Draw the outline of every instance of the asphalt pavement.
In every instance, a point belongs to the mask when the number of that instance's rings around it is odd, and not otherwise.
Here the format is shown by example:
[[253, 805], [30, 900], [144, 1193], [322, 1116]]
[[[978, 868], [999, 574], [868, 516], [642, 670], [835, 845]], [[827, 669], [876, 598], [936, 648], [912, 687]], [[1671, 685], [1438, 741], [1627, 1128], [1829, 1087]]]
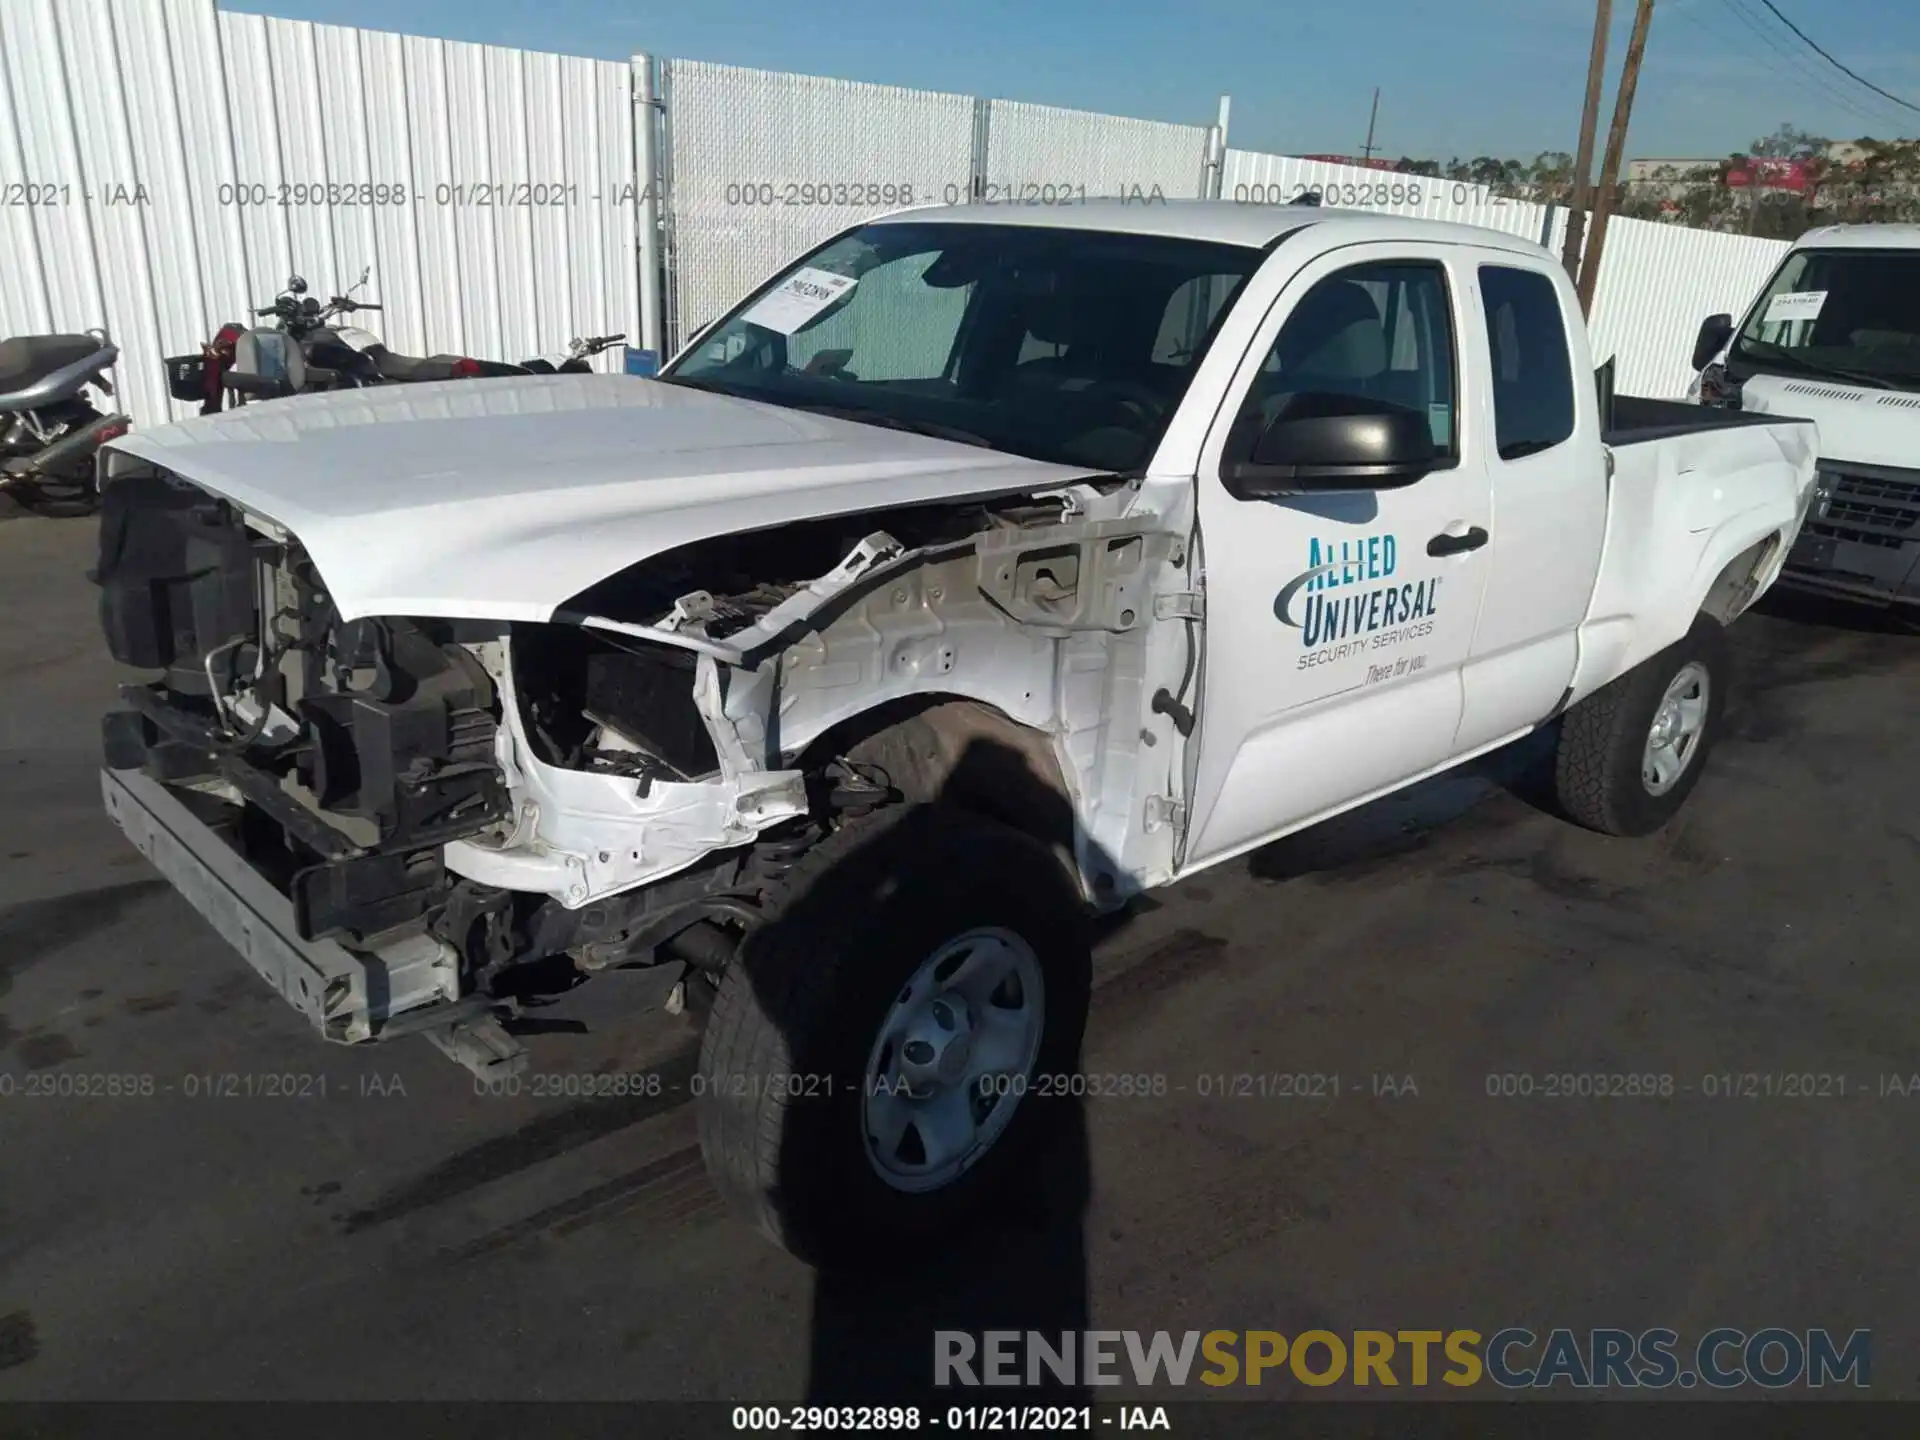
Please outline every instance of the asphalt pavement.
[[[692, 1036], [644, 976], [603, 976], [544, 1013], [521, 1094], [490, 1095], [422, 1040], [358, 1051], [325, 1046], [199, 920], [102, 817], [96, 722], [120, 678], [100, 642], [89, 583], [93, 522], [10, 517], [0, 528], [0, 1399], [194, 1398], [843, 1399], [925, 1383], [935, 1328], [1242, 1330], [1570, 1327], [1872, 1329], [1875, 1397], [1919, 1392], [1920, 932], [1920, 640], [1855, 610], [1775, 598], [1734, 628], [1740, 688], [1709, 771], [1678, 821], [1646, 841], [1608, 840], [1557, 821], [1529, 798], [1538, 745], [1523, 746], [1158, 893], [1103, 940], [1087, 1050], [1083, 1137], [981, 1237], [901, 1255], [881, 1282], [821, 1282], [728, 1216], [702, 1175], [687, 1092]], [[1546, 1095], [1557, 1075], [1652, 1076], [1652, 1095]], [[640, 1076], [620, 1098], [581, 1098], [581, 1075]], [[1276, 1371], [1262, 1397], [1305, 1393]]]

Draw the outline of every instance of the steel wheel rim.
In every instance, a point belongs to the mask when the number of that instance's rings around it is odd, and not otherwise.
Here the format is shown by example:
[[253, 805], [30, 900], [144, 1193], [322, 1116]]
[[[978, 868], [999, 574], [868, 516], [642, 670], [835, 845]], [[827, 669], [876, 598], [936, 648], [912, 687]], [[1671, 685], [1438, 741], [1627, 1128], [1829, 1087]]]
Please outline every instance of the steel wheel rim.
[[1640, 771], [1643, 786], [1651, 796], [1668, 794], [1690, 768], [1698, 752], [1711, 700], [1711, 683], [1708, 669], [1696, 660], [1685, 665], [1670, 682], [1650, 723]]
[[860, 1112], [863, 1147], [878, 1177], [894, 1190], [922, 1194], [945, 1187], [978, 1162], [1003, 1135], [1024, 1094], [1038, 1055], [1045, 1020], [1043, 975], [1033, 948], [1011, 931], [990, 927], [966, 932], [936, 949], [904, 984], [880, 1026], [864, 1070]]

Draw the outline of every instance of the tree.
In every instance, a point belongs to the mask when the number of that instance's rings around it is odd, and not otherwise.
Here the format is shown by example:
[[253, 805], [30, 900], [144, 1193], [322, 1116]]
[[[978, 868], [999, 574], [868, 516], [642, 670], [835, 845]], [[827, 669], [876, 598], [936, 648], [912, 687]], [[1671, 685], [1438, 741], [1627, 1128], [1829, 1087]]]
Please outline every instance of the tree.
[[1538, 153], [1527, 168], [1526, 183], [1529, 193], [1527, 198], [1540, 202], [1564, 203], [1571, 199], [1574, 157], [1566, 152], [1552, 151]]
[[1462, 178], [1479, 185], [1496, 188], [1509, 181], [1508, 167], [1515, 163], [1490, 156], [1482, 155], [1474, 158], [1466, 168], [1467, 172]]
[[1865, 137], [1853, 143], [1862, 152], [1859, 158], [1830, 168], [1821, 195], [1825, 210], [1835, 219], [1856, 223], [1885, 223], [1920, 219], [1920, 140], [1881, 141]]
[[[1684, 170], [1665, 166], [1643, 184], [1622, 184], [1615, 198], [1615, 214], [1703, 229], [1751, 233], [1792, 240], [1812, 227], [1832, 223], [1920, 222], [1920, 139], [1879, 140], [1866, 136], [1842, 148], [1791, 124], [1782, 124], [1745, 150], [1716, 163]], [[1571, 155], [1547, 150], [1526, 161], [1486, 155], [1437, 161], [1402, 156], [1393, 168], [1406, 173], [1471, 183], [1505, 197], [1545, 203], [1570, 204], [1573, 183]], [[1798, 192], [1775, 186], [1733, 188], [1729, 175], [1752, 170], [1752, 158], [1797, 162], [1806, 183]]]
[[1755, 157], [1804, 161], [1824, 158], [1830, 145], [1828, 140], [1784, 123], [1770, 135], [1753, 141], [1748, 152]]

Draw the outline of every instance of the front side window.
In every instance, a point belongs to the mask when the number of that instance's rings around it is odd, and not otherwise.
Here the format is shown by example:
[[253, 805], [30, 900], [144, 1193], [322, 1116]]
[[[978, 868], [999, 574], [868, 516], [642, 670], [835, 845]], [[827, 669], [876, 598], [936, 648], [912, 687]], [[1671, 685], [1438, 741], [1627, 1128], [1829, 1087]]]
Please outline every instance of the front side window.
[[1247, 420], [1256, 406], [1261, 429], [1290, 413], [1332, 397], [1416, 411], [1427, 419], [1442, 463], [1456, 454], [1454, 334], [1445, 273], [1437, 263], [1374, 262], [1337, 272], [1314, 285], [1286, 319], [1262, 365], [1242, 413]]
[[1514, 460], [1555, 447], [1572, 436], [1576, 421], [1575, 392], [1559, 293], [1551, 279], [1539, 272], [1504, 266], [1481, 266], [1479, 280], [1490, 349], [1497, 452], [1502, 460]]
[[1742, 382], [1757, 371], [1830, 378], [1882, 388], [1920, 389], [1920, 252], [1842, 248], [1798, 250], [1789, 255], [1750, 315], [1729, 355], [1729, 375]]
[[1077, 231], [1038, 226], [905, 221], [867, 225], [832, 242], [740, 306], [664, 374], [665, 381], [935, 435], [1083, 468], [1126, 473], [1146, 464], [1167, 428], [1226, 305], [1263, 258], [1257, 249], [1158, 236]]

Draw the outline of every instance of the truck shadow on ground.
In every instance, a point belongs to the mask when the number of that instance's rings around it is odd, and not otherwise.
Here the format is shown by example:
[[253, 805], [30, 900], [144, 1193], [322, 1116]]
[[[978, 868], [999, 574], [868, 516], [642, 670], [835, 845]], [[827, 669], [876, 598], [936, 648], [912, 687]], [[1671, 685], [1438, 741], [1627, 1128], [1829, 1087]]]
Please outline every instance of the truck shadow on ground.
[[[887, 1248], [875, 1265], [817, 1272], [812, 1303], [807, 1400], [814, 1403], [946, 1403], [956, 1392], [935, 1386], [935, 1336], [938, 1331], [965, 1331], [977, 1339], [986, 1330], [1041, 1331], [1051, 1336], [1088, 1329], [1089, 1297], [1084, 1223], [1092, 1185], [1084, 1106], [1076, 1096], [1051, 1101], [1021, 1168], [1010, 1173], [988, 1208], [957, 1231], [937, 1230], [918, 1240], [874, 1240]], [[993, 815], [996, 795], [1017, 800], [1042, 833], [1072, 835], [1072, 816], [1066, 801], [1015, 750], [989, 739], [973, 739], [936, 797]], [[1069, 1404], [1085, 1395], [1047, 1377], [1047, 1384], [1016, 1393]], [[1095, 932], [1104, 937], [1128, 922], [1125, 914], [1100, 922]], [[1045, 796], [1052, 813], [1032, 814], [1034, 796]], [[902, 835], [897, 827], [876, 843], [898, 844]]]
[[[816, 1276], [812, 1308], [807, 1399], [810, 1403], [903, 1403], [935, 1408], [962, 1392], [935, 1387], [935, 1332], [1038, 1331], [1051, 1338], [1090, 1328], [1084, 1216], [1091, 1186], [1084, 1110], [1077, 1101], [1061, 1107], [1050, 1143], [1034, 1169], [1006, 1194], [1001, 1209], [956, 1238], [930, 1238], [877, 1277], [822, 1272]], [[1022, 1391], [994, 1390], [994, 1398], [1041, 1397], [1058, 1404], [1085, 1400], [1079, 1389], [1056, 1384]]]
[[1557, 727], [1552, 725], [1475, 760], [1273, 842], [1253, 852], [1247, 863], [1252, 878], [1267, 882], [1283, 882], [1312, 874], [1340, 871], [1343, 878], [1361, 879], [1424, 847], [1433, 833], [1460, 823], [1499, 796], [1506, 795], [1532, 809], [1549, 814], [1559, 813], [1553, 794], [1553, 766]]
[[1722, 738], [1753, 743], [1792, 742], [1804, 737], [1811, 719], [1807, 700], [1822, 687], [1901, 673], [1910, 665], [1920, 626], [1896, 613], [1817, 594], [1775, 589], [1762, 598], [1748, 618], [1735, 623], [1730, 632], [1733, 648], [1733, 681]]
[[1776, 586], [1768, 591], [1754, 606], [1753, 613], [1802, 627], [1861, 633], [1920, 637], [1920, 608], [1903, 609], [1850, 600], [1820, 593]]
[[[1091, 1327], [1085, 1224], [1092, 1183], [1085, 1110], [1076, 1100], [1052, 1117], [1055, 1129], [1033, 1167], [991, 1213], [960, 1235], [935, 1237], [888, 1257], [890, 1263], [857, 1275], [824, 1270], [816, 1275], [811, 1320], [808, 1402], [825, 1404], [888, 1402], [938, 1407], [961, 1393], [934, 1385], [935, 1336], [938, 1331], [964, 1331], [978, 1341], [985, 1331], [1084, 1332]], [[1273, 882], [1322, 870], [1360, 875], [1420, 847], [1430, 832], [1459, 821], [1498, 795], [1512, 795], [1531, 807], [1551, 809], [1553, 737], [1551, 728], [1463, 767], [1263, 848], [1250, 861], [1255, 877]], [[949, 783], [948, 790], [980, 809], [982, 793], [1016, 793], [1008, 767], [1024, 768], [1025, 760], [1003, 747], [976, 740]], [[1038, 1398], [1054, 1403], [1084, 1403], [1086, 1388], [1061, 1385], [1042, 1373], [1050, 1388], [995, 1390], [995, 1398]], [[1095, 922], [1103, 946], [1158, 902], [1141, 896], [1129, 909]], [[1028, 774], [1021, 783], [1026, 794], [1048, 791], [1044, 783]], [[1071, 830], [1064, 801], [1055, 820], [1063, 833]], [[1097, 1005], [1112, 1001], [1111, 986], [1094, 990]]]

